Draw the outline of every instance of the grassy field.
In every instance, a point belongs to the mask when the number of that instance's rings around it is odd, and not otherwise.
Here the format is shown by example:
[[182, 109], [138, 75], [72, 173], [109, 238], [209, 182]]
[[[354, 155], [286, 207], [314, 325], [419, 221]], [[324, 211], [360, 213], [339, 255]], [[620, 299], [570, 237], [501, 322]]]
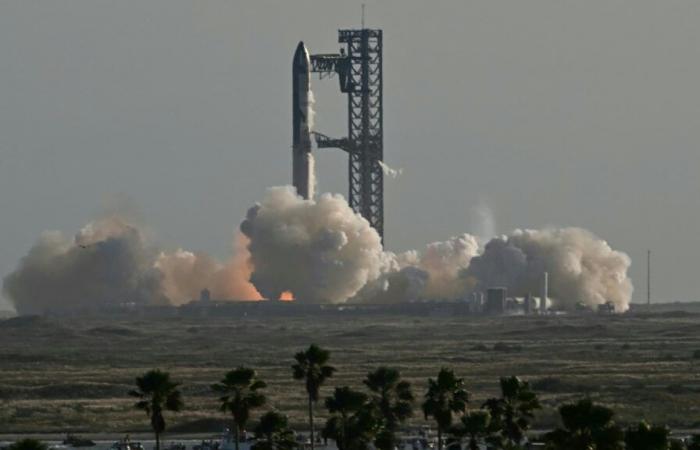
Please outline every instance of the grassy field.
[[556, 405], [586, 395], [617, 409], [621, 422], [644, 419], [677, 427], [697, 427], [700, 423], [700, 351], [700, 315], [693, 313], [661, 312], [644, 315], [474, 318], [470, 317], [307, 317], [256, 319], [250, 318], [228, 319], [165, 318], [153, 320], [62, 319], [18, 318], [0, 322], [0, 433], [81, 431], [90, 432], [140, 431], [148, 426], [143, 413], [132, 409], [133, 400], [126, 395], [137, 375], [153, 367], [168, 369], [181, 384], [187, 405], [185, 412], [170, 416], [173, 429], [183, 431], [220, 430], [221, 415], [209, 387], [229, 369], [241, 365], [254, 366], [269, 385], [270, 406], [289, 414], [294, 425], [304, 421], [304, 393], [302, 384], [291, 379], [292, 354], [314, 342], [330, 349], [338, 372], [325, 389], [326, 394], [336, 385], [359, 385], [365, 374], [380, 365], [396, 366], [411, 381], [418, 396], [423, 396], [427, 379], [444, 366], [453, 368], [465, 379], [473, 397], [472, 405], [477, 408], [486, 397], [496, 395], [498, 377], [513, 374], [529, 380], [541, 397], [545, 408], [538, 414], [536, 427], [547, 428], [556, 423]]

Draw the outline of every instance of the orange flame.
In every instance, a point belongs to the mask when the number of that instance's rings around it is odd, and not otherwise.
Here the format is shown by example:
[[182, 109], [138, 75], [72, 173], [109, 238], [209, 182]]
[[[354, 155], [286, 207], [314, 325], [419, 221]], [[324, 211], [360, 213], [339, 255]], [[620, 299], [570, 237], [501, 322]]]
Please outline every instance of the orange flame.
[[291, 291], [284, 291], [280, 296], [279, 300], [282, 301], [294, 301], [295, 299]]

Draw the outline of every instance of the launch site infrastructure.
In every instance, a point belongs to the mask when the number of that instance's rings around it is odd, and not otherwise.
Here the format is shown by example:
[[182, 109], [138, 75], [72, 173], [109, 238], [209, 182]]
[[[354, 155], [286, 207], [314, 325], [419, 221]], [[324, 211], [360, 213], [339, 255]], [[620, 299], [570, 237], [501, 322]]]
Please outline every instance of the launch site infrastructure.
[[[365, 218], [384, 240], [384, 209], [383, 186], [383, 98], [382, 75], [382, 29], [361, 29], [342, 29], [338, 31], [338, 43], [344, 45], [337, 54], [310, 54], [303, 41], [298, 43], [293, 59], [292, 81], [293, 87], [293, 172], [292, 183], [301, 197], [311, 199], [314, 193], [314, 167], [312, 154], [312, 136], [318, 149], [337, 148], [348, 153], [348, 201], [351, 208]], [[337, 75], [341, 93], [347, 94], [348, 126], [347, 137], [333, 138], [313, 130], [311, 106], [313, 102], [310, 81], [310, 73], [318, 73], [321, 79]]]
[[[428, 243], [423, 250], [389, 251], [385, 249], [384, 221], [383, 102], [383, 30], [363, 27], [359, 29], [338, 29], [339, 53], [311, 53], [303, 41], [297, 44], [292, 60], [292, 185], [270, 187], [261, 201], [250, 207], [237, 229], [233, 256], [224, 262], [203, 252], [153, 247], [147, 240], [147, 232], [116, 213], [88, 223], [72, 238], [56, 233], [42, 235], [10, 274], [3, 278], [2, 291], [20, 314], [119, 305], [180, 305], [223, 301], [294, 300], [295, 304], [383, 305], [390, 308], [432, 308], [430, 302], [441, 301], [471, 313], [509, 314], [515, 312], [547, 314], [551, 310], [574, 311], [580, 306], [601, 312], [627, 311], [634, 288], [627, 272], [631, 259], [588, 230], [576, 227], [532, 229], [517, 229], [508, 234], [483, 236], [463, 233]], [[337, 78], [340, 93], [347, 96], [347, 135], [333, 138], [314, 129], [312, 74], [318, 74], [319, 80]], [[348, 154], [348, 197], [330, 193], [315, 195], [314, 150], [340, 149]]]

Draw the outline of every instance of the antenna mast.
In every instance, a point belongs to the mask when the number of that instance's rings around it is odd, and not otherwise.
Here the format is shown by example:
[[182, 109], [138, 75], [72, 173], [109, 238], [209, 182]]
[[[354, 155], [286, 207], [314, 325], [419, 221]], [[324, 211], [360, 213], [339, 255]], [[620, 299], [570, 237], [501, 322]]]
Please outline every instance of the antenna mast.
[[364, 2], [361, 6], [361, 28], [364, 29], [365, 29], [365, 6]]
[[648, 250], [647, 253], [647, 305], [650, 306], [651, 304], [651, 295], [650, 286], [651, 264], [651, 250]]

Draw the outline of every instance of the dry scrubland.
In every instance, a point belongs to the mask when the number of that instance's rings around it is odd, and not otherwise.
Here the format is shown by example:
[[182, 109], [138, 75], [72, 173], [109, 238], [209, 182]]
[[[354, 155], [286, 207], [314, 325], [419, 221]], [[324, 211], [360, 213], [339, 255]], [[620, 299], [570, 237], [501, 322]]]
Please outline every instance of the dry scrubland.
[[416, 393], [422, 395], [427, 379], [443, 366], [452, 367], [465, 378], [475, 406], [496, 392], [498, 376], [516, 374], [530, 381], [543, 399], [544, 409], [538, 416], [536, 427], [549, 427], [556, 421], [555, 405], [586, 394], [615, 408], [623, 421], [645, 418], [679, 427], [697, 427], [700, 423], [700, 360], [692, 354], [700, 348], [700, 314], [660, 311], [648, 315], [484, 318], [460, 317], [306, 317], [258, 319], [165, 318], [153, 320], [55, 319], [17, 318], [0, 323], [0, 432], [135, 431], [148, 427], [142, 412], [131, 410], [132, 400], [126, 395], [136, 375], [155, 366], [172, 371], [174, 378], [182, 382], [187, 409], [171, 418], [171, 429], [186, 431], [219, 431], [221, 417], [209, 388], [228, 369], [241, 365], [254, 366], [269, 384], [270, 405], [289, 414], [296, 425], [304, 420], [304, 394], [302, 385], [290, 378], [292, 354], [313, 342], [329, 348], [339, 372], [324, 391], [329, 392], [333, 385], [358, 384], [366, 373], [381, 364], [395, 366], [413, 382]]

